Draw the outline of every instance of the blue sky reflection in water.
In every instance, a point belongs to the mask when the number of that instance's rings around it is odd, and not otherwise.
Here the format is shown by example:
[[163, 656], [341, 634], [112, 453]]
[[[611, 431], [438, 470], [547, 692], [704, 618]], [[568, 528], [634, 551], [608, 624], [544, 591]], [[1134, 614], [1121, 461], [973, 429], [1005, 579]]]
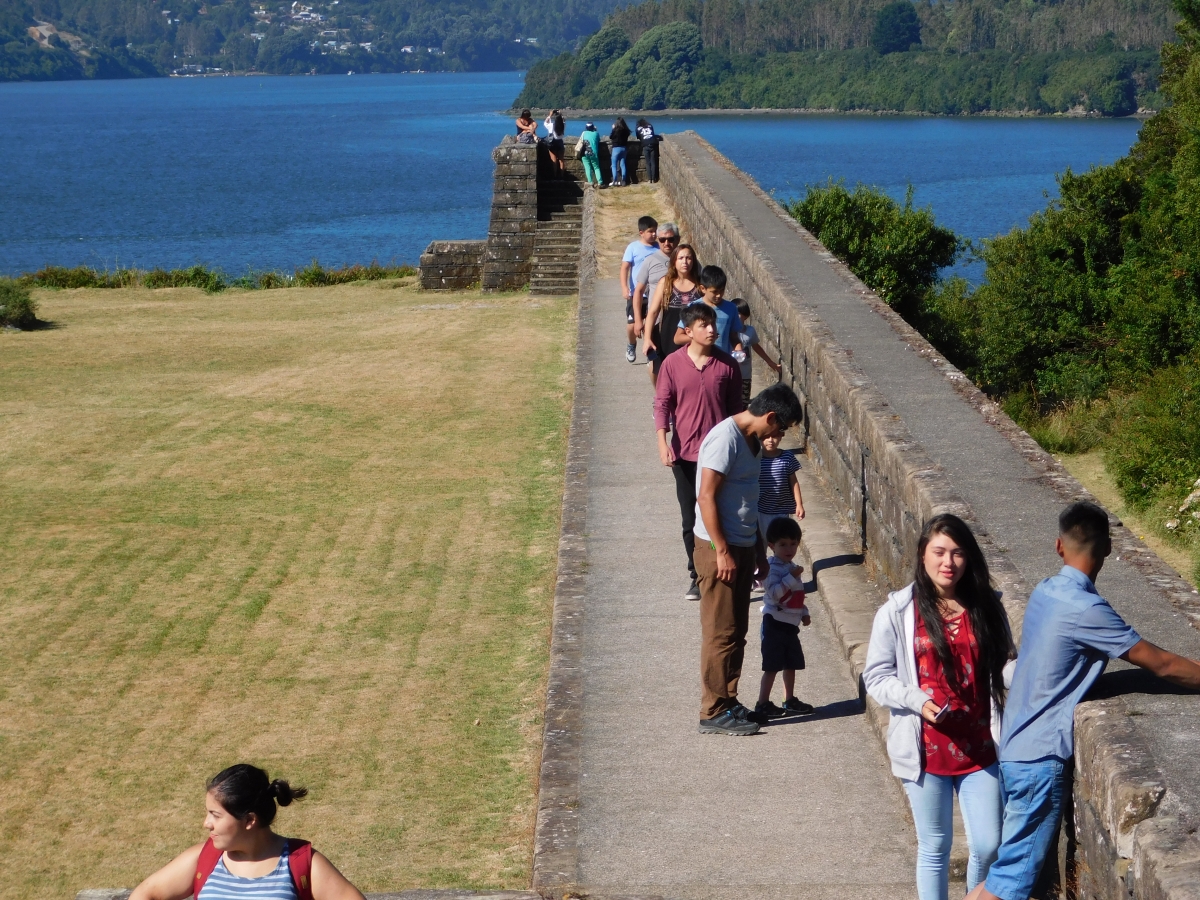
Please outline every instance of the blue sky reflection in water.
[[[481, 238], [486, 232], [492, 175], [491, 149], [512, 124], [502, 110], [521, 89], [519, 73], [193, 79], [0, 85], [0, 198], [0, 273], [28, 271], [49, 263], [65, 265], [175, 267], [201, 262], [237, 275], [251, 269], [293, 269], [316, 257], [325, 265], [392, 260], [413, 262], [431, 238]], [[805, 185], [833, 178], [879, 185], [900, 200], [911, 181], [917, 205], [932, 205], [939, 221], [973, 238], [1007, 232], [1045, 204], [1043, 191], [1055, 189], [1054, 174], [1068, 166], [1080, 170], [1124, 155], [1136, 137], [1137, 121], [863, 116], [715, 115], [652, 119], [663, 133], [693, 127], [780, 198], [802, 195]], [[605, 134], [612, 119], [595, 120]], [[577, 133], [583, 122], [569, 121], [569, 131]]]

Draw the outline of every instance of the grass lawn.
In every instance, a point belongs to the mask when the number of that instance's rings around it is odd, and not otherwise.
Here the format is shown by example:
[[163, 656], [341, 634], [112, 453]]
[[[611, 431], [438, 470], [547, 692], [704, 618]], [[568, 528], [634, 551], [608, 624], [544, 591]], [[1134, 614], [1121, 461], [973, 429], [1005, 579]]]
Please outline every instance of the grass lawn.
[[0, 897], [71, 897], [81, 887], [130, 886], [202, 836], [203, 780], [235, 761], [250, 761], [311, 790], [309, 799], [280, 813], [278, 831], [309, 838], [363, 890], [528, 885], [564, 454], [572, 387], [575, 302], [504, 295], [420, 293], [409, 280], [206, 296], [196, 289], [40, 291], [40, 315], [59, 327], [31, 333], [0, 333], [0, 857], [5, 861]]

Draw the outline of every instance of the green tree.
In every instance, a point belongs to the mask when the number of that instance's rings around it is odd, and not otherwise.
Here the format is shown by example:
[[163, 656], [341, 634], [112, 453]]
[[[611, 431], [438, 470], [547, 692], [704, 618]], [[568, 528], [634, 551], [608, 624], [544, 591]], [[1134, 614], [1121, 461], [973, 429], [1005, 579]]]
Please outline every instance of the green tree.
[[877, 13], [874, 27], [871, 34], [871, 44], [879, 53], [884, 54], [907, 51], [911, 45], [920, 43], [921, 24], [915, 7], [909, 0], [898, 0], [885, 6]]
[[955, 263], [963, 245], [953, 231], [937, 225], [930, 209], [913, 209], [911, 185], [903, 206], [878, 189], [860, 185], [848, 192], [843, 182], [831, 182], [823, 186], [809, 188], [804, 199], [789, 204], [788, 211], [870, 287], [878, 292], [887, 303], [911, 321], [919, 316], [923, 300], [938, 280], [938, 271]]

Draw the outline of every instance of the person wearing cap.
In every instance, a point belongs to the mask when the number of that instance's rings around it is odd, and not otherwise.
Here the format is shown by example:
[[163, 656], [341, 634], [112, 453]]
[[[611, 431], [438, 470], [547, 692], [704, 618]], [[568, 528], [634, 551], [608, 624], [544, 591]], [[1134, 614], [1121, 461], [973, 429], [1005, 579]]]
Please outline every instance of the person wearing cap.
[[585, 177], [588, 183], [598, 186], [603, 184], [600, 167], [599, 136], [593, 122], [587, 122], [576, 149], [582, 161]]

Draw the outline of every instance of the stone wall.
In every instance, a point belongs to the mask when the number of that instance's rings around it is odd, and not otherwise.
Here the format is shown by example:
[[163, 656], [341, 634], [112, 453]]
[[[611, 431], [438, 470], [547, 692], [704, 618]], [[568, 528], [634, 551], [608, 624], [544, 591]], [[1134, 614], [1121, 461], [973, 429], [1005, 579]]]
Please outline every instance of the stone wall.
[[432, 241], [420, 258], [420, 286], [426, 290], [465, 290], [479, 284], [482, 278], [483, 264], [486, 241]]
[[503, 142], [492, 151], [495, 164], [494, 186], [487, 241], [483, 262], [482, 287], [485, 291], [506, 291], [519, 289], [529, 285], [537, 219], [537, 180], [539, 145], [519, 145], [512, 136], [506, 136]]
[[[783, 380], [794, 389], [804, 405], [806, 449], [837, 496], [841, 512], [855, 530], [870, 567], [881, 580], [896, 584], [906, 583], [914, 562], [911, 556], [923, 520], [938, 512], [952, 512], [970, 521], [971, 512], [883, 398], [833, 338], [824, 322], [796, 301], [795, 286], [786, 285], [764, 248], [758, 247], [696, 171], [687, 165], [669, 137], [662, 145], [661, 179], [670, 197], [686, 240], [695, 245], [702, 261], [718, 263], [754, 309], [757, 332], [778, 355], [783, 367]], [[992, 570], [1009, 596], [1021, 581], [999, 554], [994, 554], [998, 568]]]
[[[783, 364], [783, 380], [798, 393], [806, 412], [804, 440], [809, 457], [835, 496], [839, 511], [855, 533], [869, 567], [882, 583], [905, 584], [915, 561], [910, 557], [922, 522], [936, 512], [953, 512], [972, 522], [1013, 623], [1018, 627], [1031, 587], [975, 520], [967, 504], [820, 318], [803, 302], [805, 286], [784, 279], [767, 249], [757, 243], [670, 137], [662, 146], [661, 179], [677, 213], [685, 239], [695, 245], [702, 261], [719, 263], [754, 309], [758, 334]], [[1148, 716], [1119, 696], [1082, 703], [1076, 713], [1076, 750], [1073, 794], [1063, 830], [1035, 897], [1070, 896], [1099, 900], [1200, 900], [1200, 828], [1173, 793], [1200, 769], [1180, 741], [1196, 741], [1192, 705], [1163, 703]], [[929, 360], [992, 427], [1009, 439], [1041, 479], [1065, 497], [1088, 496], [1078, 484], [927, 343], [733, 165], [704, 144], [717, 162], [735, 175], [891, 324], [897, 339]], [[1146, 590], [1161, 591], [1173, 609], [1195, 619], [1187, 585], [1169, 573], [1119, 522], [1114, 528], [1114, 551], [1143, 574]], [[856, 675], [861, 674], [869, 634], [871, 609], [831, 623]], [[886, 734], [888, 713], [868, 700], [868, 714], [881, 740]], [[1166, 729], [1180, 755], [1150, 750], [1149, 741]], [[1170, 779], [1159, 767], [1155, 754], [1169, 761]]]

